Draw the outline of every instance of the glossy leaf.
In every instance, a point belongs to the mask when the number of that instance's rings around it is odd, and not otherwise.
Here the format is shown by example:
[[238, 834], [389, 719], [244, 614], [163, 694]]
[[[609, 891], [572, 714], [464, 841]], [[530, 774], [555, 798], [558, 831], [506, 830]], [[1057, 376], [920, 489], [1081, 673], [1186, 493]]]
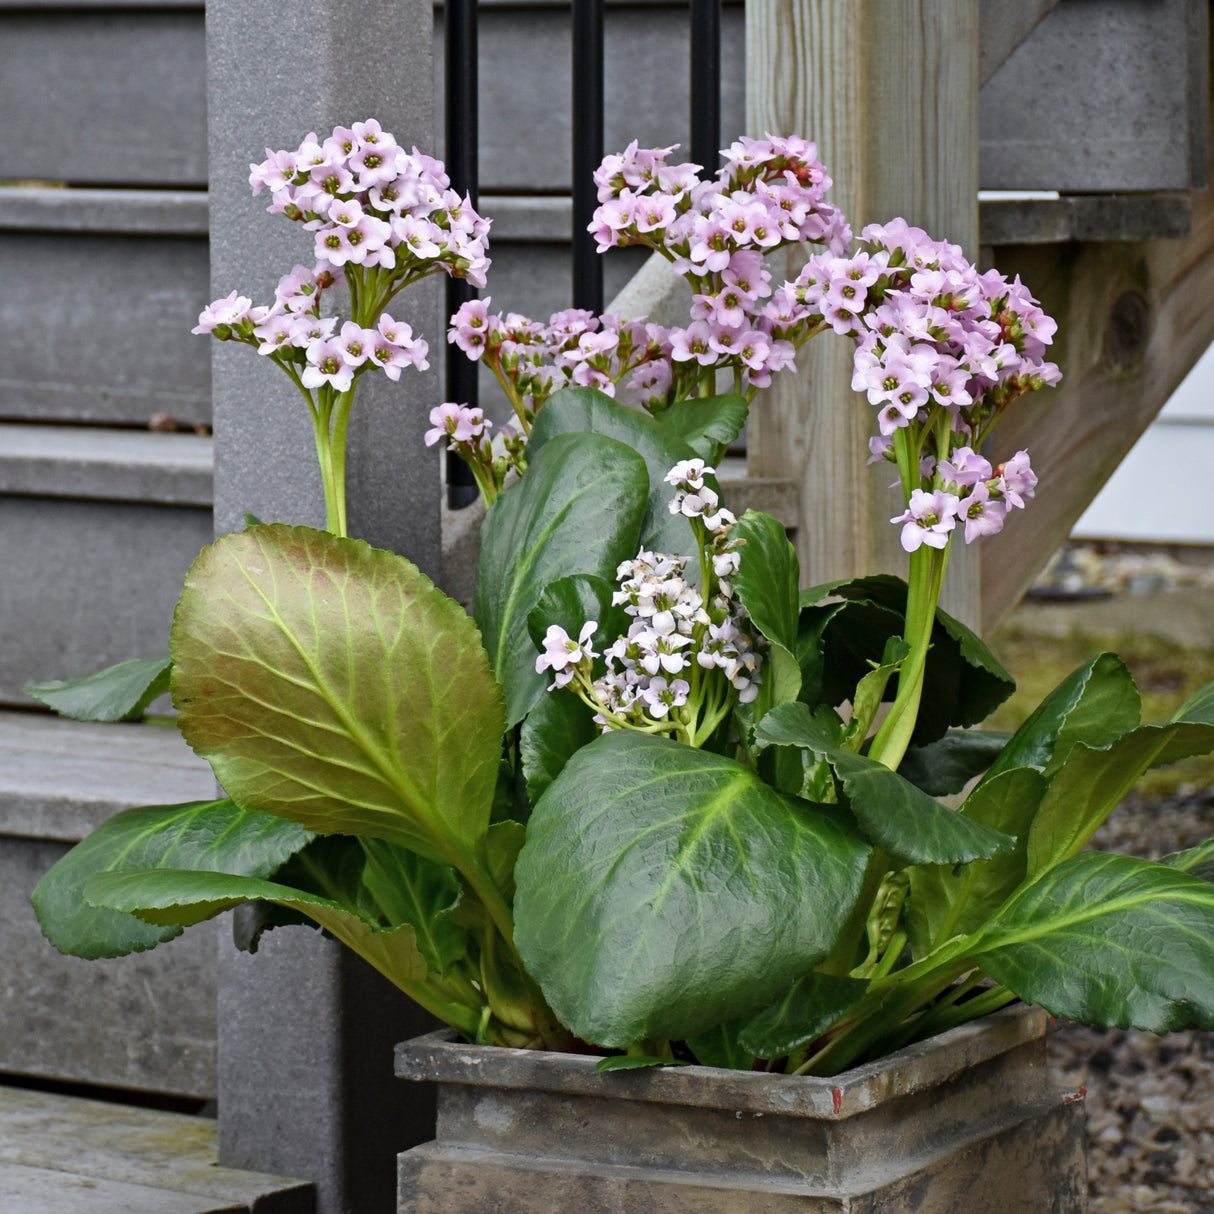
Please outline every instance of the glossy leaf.
[[1030, 876], [1078, 852], [1140, 777], [1150, 767], [1214, 750], [1214, 726], [1192, 723], [1140, 726], [1101, 749], [1093, 749], [1082, 742], [1074, 744], [1053, 776], [1049, 788], [1034, 819], [1028, 840], [1027, 859]]
[[[906, 602], [906, 585], [901, 579], [882, 575], [829, 583], [801, 593], [803, 616], [798, 652], [807, 689], [820, 688], [820, 698], [835, 705], [851, 697], [858, 681], [880, 660], [888, 637], [902, 635]], [[921, 745], [943, 736], [950, 727], [979, 724], [1014, 690], [1014, 681], [976, 634], [943, 611], [938, 611], [925, 672], [924, 690], [913, 742]], [[888, 700], [896, 695], [897, 680], [891, 680], [884, 696]], [[821, 598], [840, 596], [845, 602], [819, 605]], [[803, 691], [802, 699], [816, 698], [811, 691]]]
[[39, 881], [31, 897], [44, 934], [59, 951], [91, 959], [145, 950], [180, 933], [180, 928], [151, 926], [127, 914], [94, 909], [83, 899], [84, 884], [97, 873], [136, 868], [208, 869], [253, 877], [269, 876], [313, 837], [300, 826], [266, 814], [241, 809], [227, 799], [215, 801], [133, 808], [111, 817], [60, 859]]
[[744, 1021], [733, 1019], [706, 1032], [687, 1039], [685, 1043], [700, 1065], [735, 1070], [750, 1070], [756, 1057], [743, 1047], [737, 1037]]
[[850, 808], [867, 838], [906, 863], [954, 863], [989, 856], [1014, 847], [1014, 839], [950, 810], [877, 761], [824, 744], [826, 732], [802, 702], [778, 706], [764, 717], [755, 731], [758, 745], [795, 745], [811, 751], [829, 763], [842, 786]]
[[710, 463], [715, 463], [721, 450], [728, 447], [739, 435], [746, 421], [749, 407], [742, 395], [728, 394], [707, 398], [690, 398], [676, 401], [654, 417], [660, 426], [688, 444], [698, 456]]
[[941, 738], [924, 746], [910, 747], [898, 768], [899, 773], [922, 790], [932, 796], [945, 796], [960, 792], [971, 780], [983, 774], [1001, 754], [1011, 735], [1004, 732], [977, 730], [951, 730]]
[[839, 815], [781, 796], [736, 762], [657, 737], [622, 732], [606, 734], [575, 755], [535, 808], [517, 868], [516, 940], [520, 953], [560, 1020], [585, 1040], [616, 1048], [644, 1038], [692, 1037], [775, 999], [786, 985], [827, 954], [858, 891], [868, 849]]
[[761, 633], [771, 644], [772, 651], [760, 693], [769, 705], [787, 702], [796, 698], [801, 685], [800, 670], [796, 658], [799, 620], [798, 584], [800, 575], [798, 560], [783, 525], [769, 515], [749, 510], [740, 517], [731, 535], [740, 547], [739, 569], [733, 580], [736, 595]]
[[868, 981], [811, 972], [798, 979], [781, 998], [745, 1024], [740, 1035], [742, 1045], [758, 1057], [769, 1059], [783, 1058], [810, 1045], [854, 1006], [868, 989]]
[[[645, 463], [650, 484], [637, 547], [693, 557], [697, 550], [690, 526], [684, 516], [670, 514], [669, 505], [675, 490], [663, 480], [674, 465], [697, 454], [694, 448], [652, 417], [623, 405], [595, 389], [571, 386], [555, 393], [538, 412], [528, 443], [528, 461], [556, 436], [574, 433], [593, 433], [619, 441], [640, 455]], [[627, 556], [635, 556], [635, 547]]]
[[1017, 767], [1029, 767], [1050, 773], [1061, 765], [1072, 746], [1081, 742], [1093, 748], [1106, 746], [1139, 724], [1141, 709], [1140, 697], [1126, 667], [1114, 654], [1099, 654], [1077, 669], [1052, 692], [1013, 735], [984, 778], [991, 779], [1004, 771]]
[[1163, 857], [1160, 863], [1179, 871], [1186, 872], [1205, 881], [1214, 882], [1214, 837], [1195, 847]]
[[179, 729], [194, 749], [210, 760], [222, 785], [240, 804], [288, 818], [321, 832], [386, 838], [444, 863], [479, 849], [489, 821], [504, 725], [501, 697], [474, 625], [464, 612], [403, 557], [307, 528], [273, 525], [227, 535], [203, 552], [188, 574], [171, 635]]
[[596, 1065], [596, 1070], [601, 1073], [670, 1067], [688, 1065], [685, 1061], [669, 1058], [637, 1054], [624, 1054], [602, 1058]]
[[154, 699], [169, 691], [171, 658], [131, 659], [79, 679], [46, 681], [28, 685], [24, 691], [60, 715], [74, 720], [106, 722], [138, 719]]
[[1085, 851], [1050, 870], [1014, 898], [983, 935], [974, 959], [996, 980], [1055, 1015], [1098, 1026], [1136, 1027], [1160, 1034], [1184, 1028], [1214, 1029], [1214, 885], [1173, 868], [1127, 856]]
[[1210, 724], [1214, 725], [1214, 683], [1210, 683], [1193, 695], [1172, 717], [1171, 721], [1183, 721]]
[[448, 914], [459, 899], [461, 891], [459, 879], [452, 867], [439, 864], [403, 847], [378, 839], [358, 839], [365, 856], [362, 883], [391, 928], [408, 924], [413, 930], [416, 945], [430, 970], [445, 976], [470, 951], [467, 933], [455, 925]]
[[[494, 670], [505, 692], [508, 725], [516, 724], [535, 706], [550, 680], [535, 670], [537, 649], [528, 632], [528, 617], [551, 582], [579, 572], [611, 580], [619, 563], [637, 555], [648, 481], [643, 459], [621, 443], [594, 433], [569, 433], [550, 438], [538, 451], [529, 446], [527, 475], [503, 492], [488, 513], [483, 527], [473, 610]], [[542, 419], [556, 397], [539, 412]]]
[[570, 691], [559, 689], [544, 695], [521, 725], [519, 749], [530, 804], [534, 806], [571, 757], [580, 749], [594, 740], [600, 731], [594, 723], [592, 710]]
[[565, 629], [570, 637], [577, 638], [584, 623], [594, 619], [598, 625], [592, 637], [592, 647], [600, 654], [620, 637], [627, 634], [633, 620], [620, 605], [613, 604], [612, 599], [617, 587], [616, 583], [587, 573], [558, 578], [546, 586], [540, 595], [537, 604], [527, 615], [528, 632], [537, 652], [542, 648], [548, 627], [555, 624]]
[[1027, 841], [1031, 824], [1048, 786], [1044, 775], [1031, 768], [1014, 768], [975, 788], [958, 812], [970, 819], [1015, 838], [1015, 848], [988, 858], [975, 860], [962, 866], [922, 865], [908, 869], [912, 889], [905, 908], [905, 921], [913, 954], [920, 958], [949, 936], [973, 932], [985, 924], [1025, 879]]
[[252, 900], [268, 900], [306, 915], [384, 975], [388, 980], [423, 1005], [439, 1012], [464, 1033], [474, 1033], [478, 1019], [473, 1009], [452, 1002], [430, 972], [409, 925], [386, 929], [370, 922], [359, 911], [336, 900], [275, 882], [218, 873], [169, 870], [105, 873], [91, 878], [86, 887], [86, 896], [95, 905], [135, 914], [149, 922], [181, 927], [200, 922]]

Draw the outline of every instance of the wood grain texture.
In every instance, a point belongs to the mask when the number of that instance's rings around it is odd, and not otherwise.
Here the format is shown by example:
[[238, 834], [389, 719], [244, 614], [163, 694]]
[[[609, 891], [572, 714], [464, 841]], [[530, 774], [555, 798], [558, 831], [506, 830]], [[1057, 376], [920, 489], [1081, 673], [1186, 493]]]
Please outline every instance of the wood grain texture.
[[1013, 606], [1177, 386], [1214, 339], [1214, 313], [1207, 304], [1214, 296], [1214, 203], [1207, 192], [1193, 195], [1192, 232], [1185, 240], [1005, 247], [995, 251], [1000, 270], [1021, 275], [1060, 326], [1055, 356], [1065, 375], [1059, 388], [1024, 398], [1001, 424], [995, 438], [1001, 452], [1029, 447], [1040, 482], [1037, 501], [986, 546], [981, 588], [984, 620], [993, 625]]
[[[746, 126], [751, 133], [797, 133], [814, 140], [835, 184], [831, 195], [856, 228], [899, 215], [977, 254], [978, 8], [965, 0], [755, 0], [747, 6], [748, 97]], [[868, 437], [875, 429], [871, 411], [851, 389], [851, 344], [826, 334], [801, 352], [797, 373], [783, 375], [752, 411], [749, 438], [750, 475], [792, 479], [801, 490], [801, 524], [797, 530], [798, 553], [807, 584], [881, 569], [904, 574], [906, 562], [888, 518], [902, 509], [881, 470], [866, 467]], [[978, 622], [978, 573], [974, 552], [958, 553], [947, 594], [948, 608], [973, 624]]]

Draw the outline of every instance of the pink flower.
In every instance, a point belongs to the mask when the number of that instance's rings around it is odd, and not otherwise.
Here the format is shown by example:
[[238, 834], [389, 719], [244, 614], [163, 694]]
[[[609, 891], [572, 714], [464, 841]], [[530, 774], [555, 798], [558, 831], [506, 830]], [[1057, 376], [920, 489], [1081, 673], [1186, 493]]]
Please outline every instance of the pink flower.
[[482, 436], [492, 423], [484, 419], [483, 410], [452, 402], [444, 402], [430, 411], [429, 417], [432, 427], [424, 436], [426, 446], [432, 446], [445, 436], [455, 443], [467, 443]]
[[902, 523], [901, 544], [906, 552], [914, 552], [923, 544], [941, 550], [947, 545], [950, 533], [956, 525], [959, 501], [958, 496], [939, 490], [930, 493], [921, 489], [916, 489], [911, 492], [907, 510], [902, 514], [891, 519], [892, 524]]
[[559, 625], [550, 625], [546, 633], [542, 652], [536, 660], [535, 667], [538, 674], [550, 669], [554, 672], [554, 679], [548, 690], [566, 686], [574, 678], [579, 664], [586, 660], [599, 656], [593, 649], [590, 643], [599, 622], [592, 620], [584, 623], [575, 642]]

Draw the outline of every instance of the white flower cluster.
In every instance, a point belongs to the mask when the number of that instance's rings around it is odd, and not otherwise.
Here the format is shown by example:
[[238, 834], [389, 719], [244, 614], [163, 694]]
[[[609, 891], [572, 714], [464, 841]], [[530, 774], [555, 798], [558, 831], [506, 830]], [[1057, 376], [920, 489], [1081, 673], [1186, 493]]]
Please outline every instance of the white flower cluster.
[[[622, 563], [616, 572], [620, 587], [612, 599], [635, 619], [628, 631], [604, 652], [608, 672], [594, 684], [595, 695], [613, 716], [659, 720], [686, 703], [691, 692], [692, 667], [722, 670], [743, 704], [757, 696], [761, 658], [745, 628], [745, 611], [733, 599], [730, 583], [722, 581], [711, 603], [706, 605], [699, 591], [686, 580], [684, 558], [641, 550], [635, 559]], [[736, 571], [738, 555], [726, 542], [713, 558], [714, 567], [724, 572]], [[610, 723], [605, 713], [596, 718], [602, 726]]]
[[729, 511], [719, 507], [719, 495], [705, 483], [705, 477], [715, 473], [715, 468], [706, 465], [702, 459], [694, 458], [678, 462], [664, 477], [665, 482], [675, 487], [676, 493], [669, 505], [670, 514], [680, 514], [690, 519], [700, 519], [708, 531], [714, 533], [731, 526], [737, 521]]

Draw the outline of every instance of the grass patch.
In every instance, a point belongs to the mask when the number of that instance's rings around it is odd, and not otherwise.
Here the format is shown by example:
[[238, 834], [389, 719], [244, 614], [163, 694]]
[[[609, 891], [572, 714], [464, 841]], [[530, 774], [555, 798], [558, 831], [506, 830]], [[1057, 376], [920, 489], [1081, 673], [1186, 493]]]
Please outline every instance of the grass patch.
[[[1078, 628], [1065, 638], [1044, 637], [1018, 624], [1014, 616], [991, 637], [991, 649], [1016, 680], [1017, 691], [987, 722], [988, 729], [1016, 730], [1045, 696], [1069, 673], [1097, 653], [1108, 650], [1117, 654], [1125, 663], [1137, 683], [1143, 702], [1143, 723], [1164, 721], [1204, 685], [1214, 681], [1214, 648], [1190, 648], [1151, 634], [1101, 635]], [[1214, 755], [1194, 757], [1173, 765], [1148, 772], [1136, 786], [1137, 793], [1159, 799], [1214, 786]]]

